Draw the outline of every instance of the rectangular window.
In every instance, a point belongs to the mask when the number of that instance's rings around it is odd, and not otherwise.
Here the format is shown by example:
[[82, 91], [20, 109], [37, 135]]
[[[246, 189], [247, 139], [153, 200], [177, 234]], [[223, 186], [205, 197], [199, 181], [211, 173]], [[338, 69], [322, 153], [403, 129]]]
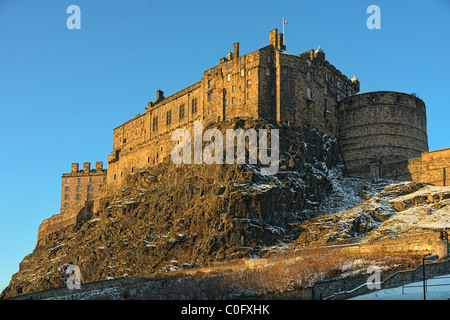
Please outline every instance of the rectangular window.
[[77, 191], [80, 191], [81, 189], [80, 185], [77, 186]]
[[307, 88], [307, 97], [308, 99], [312, 99], [311, 90], [310, 88]]
[[185, 114], [185, 108], [184, 104], [180, 106], [179, 109], [179, 118], [182, 119], [184, 118]]
[[68, 194], [65, 194], [64, 199], [67, 200], [68, 200]]
[[158, 129], [158, 117], [154, 117], [153, 120], [153, 131], [159, 130]]
[[282, 88], [283, 90], [287, 90], [288, 88], [288, 81], [287, 80], [283, 80], [282, 83]]
[[229, 82], [231, 81], [231, 74], [227, 74], [226, 77], [226, 81]]
[[308, 71], [306, 75], [306, 80], [307, 82], [311, 82], [311, 73]]
[[80, 194], [77, 194], [76, 196], [76, 200], [81, 200], [81, 198]]
[[88, 195], [88, 200], [91, 200], [92, 199], [92, 195], [90, 192]]
[[65, 209], [68, 205], [67, 203], [64, 203], [64, 204]]
[[248, 80], [247, 83], [247, 88], [250, 88], [251, 86], [251, 80]]
[[79, 178], [77, 180], [79, 184], [81, 181], [81, 179]]
[[235, 104], [236, 100], [236, 99], [234, 96], [232, 99], [232, 104]]
[[212, 88], [212, 80], [208, 80], [208, 88]]
[[196, 99], [192, 99], [192, 113], [196, 113], [198, 109], [196, 108], [198, 108], [197, 103], [197, 99], [195, 98]]
[[244, 69], [241, 69], [240, 72], [240, 77], [244, 77], [244, 73], [245, 73]]
[[66, 185], [68, 182], [69, 184], [69, 179], [67, 177], [65, 180]]
[[213, 99], [213, 92], [211, 92], [209, 93], [208, 94], [207, 100], [209, 101], [212, 101]]
[[88, 191], [93, 191], [93, 186], [92, 185], [88, 185]]
[[268, 68], [266, 68], [266, 75], [269, 76], [270, 76], [270, 69]]
[[166, 112], [166, 124], [167, 126], [171, 124], [172, 117], [172, 113], [171, 110], [170, 110]]
[[69, 187], [67, 185], [65, 188], [65, 192], [68, 192], [69, 191]]
[[103, 182], [106, 182], [106, 177], [103, 177]]
[[235, 92], [236, 91], [236, 87], [234, 84], [232, 87], [232, 92]]
[[247, 93], [247, 100], [251, 99], [250, 98], [250, 93]]

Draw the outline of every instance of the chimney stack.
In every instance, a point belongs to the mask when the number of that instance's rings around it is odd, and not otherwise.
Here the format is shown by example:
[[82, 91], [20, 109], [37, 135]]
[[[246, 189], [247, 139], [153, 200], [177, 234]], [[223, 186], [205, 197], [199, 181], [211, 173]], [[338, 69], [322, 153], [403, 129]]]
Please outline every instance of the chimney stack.
[[233, 44], [233, 59], [235, 59], [239, 57], [239, 43], [237, 42]]
[[270, 45], [272, 45], [276, 50], [278, 47], [278, 28], [277, 30], [276, 28], [271, 31], [270, 32]]
[[79, 164], [77, 163], [72, 163], [71, 170], [72, 173], [74, 173], [78, 172], [79, 168]]
[[164, 92], [160, 90], [157, 90], [157, 97], [156, 102], [158, 102], [164, 99]]
[[103, 170], [103, 162], [96, 162], [96, 171], [99, 172]]

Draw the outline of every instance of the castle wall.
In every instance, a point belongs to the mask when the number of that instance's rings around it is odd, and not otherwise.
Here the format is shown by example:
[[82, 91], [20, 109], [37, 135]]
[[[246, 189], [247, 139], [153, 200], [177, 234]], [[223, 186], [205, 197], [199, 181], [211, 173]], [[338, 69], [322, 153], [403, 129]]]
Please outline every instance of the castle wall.
[[[420, 156], [422, 152], [428, 151], [425, 104], [418, 98], [412, 95], [395, 92], [382, 91], [362, 94], [345, 98], [340, 105], [340, 121], [339, 140], [344, 160], [349, 175], [359, 177], [370, 177], [371, 168], [377, 168], [378, 164], [383, 163], [396, 162]], [[376, 170], [371, 174], [378, 174]]]
[[420, 157], [394, 162], [380, 164], [380, 177], [393, 179], [396, 180], [410, 180], [419, 181], [439, 186], [446, 186], [450, 185], [450, 148], [438, 150], [422, 153]]

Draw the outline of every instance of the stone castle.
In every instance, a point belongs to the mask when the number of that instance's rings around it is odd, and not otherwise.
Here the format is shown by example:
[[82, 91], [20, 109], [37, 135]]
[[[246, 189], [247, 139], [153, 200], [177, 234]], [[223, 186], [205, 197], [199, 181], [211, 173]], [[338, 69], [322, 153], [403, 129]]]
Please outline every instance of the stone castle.
[[349, 176], [368, 178], [388, 178], [402, 180], [418, 180], [439, 185], [448, 185], [450, 176], [450, 149], [428, 152], [426, 113], [424, 102], [415, 95], [389, 91], [360, 93], [360, 84], [356, 76], [349, 78], [326, 60], [324, 51], [320, 48], [295, 55], [286, 51], [283, 34], [274, 29], [270, 33], [269, 45], [246, 55], [240, 55], [238, 43], [234, 43], [233, 50], [220, 60], [218, 65], [205, 71], [201, 80], [166, 98], [163, 91], [157, 90], [155, 102], [149, 102], [144, 113], [138, 115], [114, 129], [112, 153], [108, 157], [108, 168], [104, 170], [102, 162], [97, 162], [94, 170], [90, 168], [90, 163], [85, 163], [80, 171], [77, 163], [73, 164], [71, 172], [62, 174], [61, 213], [70, 212], [69, 208], [83, 208], [101, 195], [119, 188], [126, 176], [142, 168], [155, 165], [169, 155], [176, 142], [171, 141], [171, 133], [178, 128], [186, 128], [192, 133], [194, 121], [202, 121], [203, 125], [238, 117], [244, 119], [266, 119], [282, 125], [315, 127], [338, 138], [341, 158]]

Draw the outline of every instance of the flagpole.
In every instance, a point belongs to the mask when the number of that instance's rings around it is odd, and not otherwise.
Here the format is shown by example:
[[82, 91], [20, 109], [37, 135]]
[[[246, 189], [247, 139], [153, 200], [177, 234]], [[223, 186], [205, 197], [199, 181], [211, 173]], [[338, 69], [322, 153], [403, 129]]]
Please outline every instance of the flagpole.
[[283, 24], [283, 36], [285, 33], [285, 21], [284, 23], [285, 19], [286, 18], [282, 18]]

